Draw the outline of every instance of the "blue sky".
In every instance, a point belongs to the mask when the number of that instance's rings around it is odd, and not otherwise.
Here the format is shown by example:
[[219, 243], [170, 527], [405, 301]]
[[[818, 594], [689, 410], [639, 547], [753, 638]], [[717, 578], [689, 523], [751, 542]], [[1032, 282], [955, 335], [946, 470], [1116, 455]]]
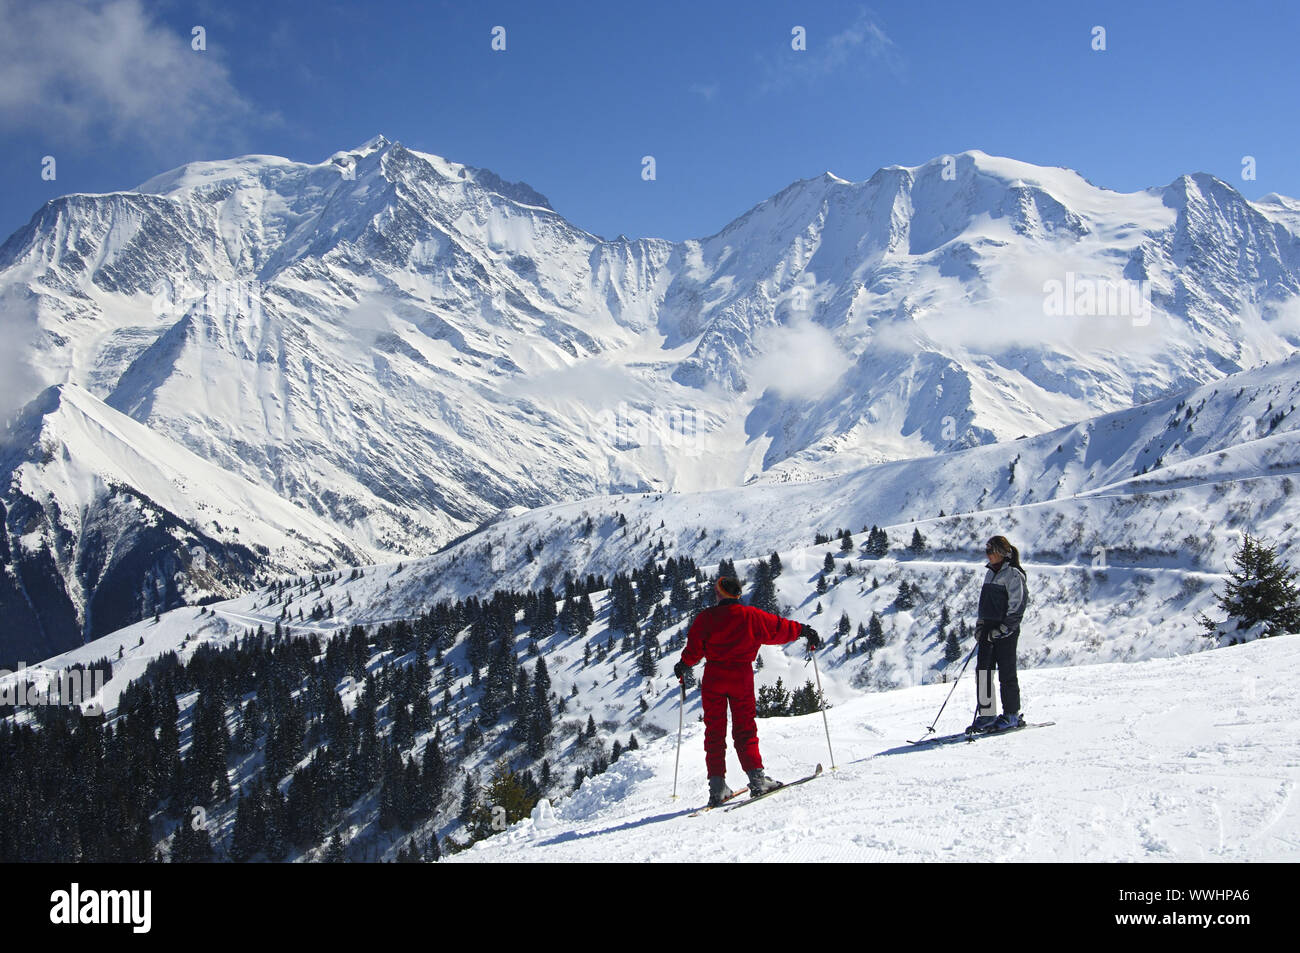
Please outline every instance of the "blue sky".
[[[7, 236], [56, 194], [127, 188], [184, 161], [258, 152], [315, 162], [380, 133], [413, 147], [528, 182], [574, 223], [598, 234], [682, 238], [706, 236], [790, 182], [827, 171], [859, 181], [883, 165], [918, 163], [969, 148], [1077, 170], [1099, 185], [1125, 190], [1165, 184], [1183, 172], [1211, 171], [1252, 197], [1275, 191], [1300, 196], [1300, 129], [1296, 122], [1300, 4], [1276, 3], [910, 3], [502, 3], [138, 2], [134, 0], [0, 0], [0, 234]], [[194, 25], [206, 28], [207, 51], [189, 48]], [[644, 155], [656, 157], [656, 181], [641, 179]], [[491, 50], [492, 28], [505, 27], [506, 51]], [[794, 26], [806, 28], [807, 50], [790, 48]], [[42, 158], [56, 159], [56, 181], [41, 179]], [[1242, 159], [1255, 157], [1257, 180], [1242, 180]], [[1095, 26], [1105, 27], [1106, 50], [1092, 50]]]

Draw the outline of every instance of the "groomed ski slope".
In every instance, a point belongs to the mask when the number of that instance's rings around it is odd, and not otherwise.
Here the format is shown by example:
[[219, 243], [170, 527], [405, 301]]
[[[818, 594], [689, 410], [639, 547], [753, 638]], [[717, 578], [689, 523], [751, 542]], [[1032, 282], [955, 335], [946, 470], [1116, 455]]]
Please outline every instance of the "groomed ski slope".
[[[949, 687], [934, 685], [863, 696], [828, 712], [839, 771], [740, 811], [686, 817], [706, 799], [700, 722], [686, 725], [678, 802], [671, 800], [675, 734], [630, 753], [556, 807], [552, 824], [528, 819], [448, 860], [452, 862], [842, 861], [969, 862], [1008, 861], [1300, 861], [1300, 801], [1293, 796], [1300, 781], [1300, 636], [1291, 635], [1179, 658], [1026, 671], [1020, 677], [1030, 720], [1056, 720], [1056, 726], [941, 747], [915, 748], [905, 739], [921, 737]], [[828, 758], [820, 715], [759, 721], [768, 773], [792, 781]], [[961, 730], [974, 692], [968, 674], [939, 726], [939, 732]], [[729, 750], [729, 779], [734, 787], [744, 782], [733, 752]]]

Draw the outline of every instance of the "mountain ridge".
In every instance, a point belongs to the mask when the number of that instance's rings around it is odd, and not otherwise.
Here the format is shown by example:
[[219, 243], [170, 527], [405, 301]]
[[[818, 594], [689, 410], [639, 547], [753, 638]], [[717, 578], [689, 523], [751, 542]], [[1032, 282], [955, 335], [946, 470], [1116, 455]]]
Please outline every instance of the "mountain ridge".
[[[1300, 342], [1300, 244], [1280, 199], [1258, 207], [1212, 176], [1183, 176], [1170, 186], [1125, 194], [1097, 188], [1070, 170], [1044, 169], [974, 151], [879, 171], [857, 184], [828, 174], [794, 183], [702, 240], [600, 239], [565, 219], [533, 188], [378, 137], [315, 164], [258, 156], [180, 166], [125, 192], [53, 199], [0, 248], [0, 313], [25, 355], [35, 389], [71, 384], [195, 455], [305, 511], [368, 558], [418, 557], [507, 510], [630, 490], [693, 490], [796, 481], [1034, 434], [1177, 392], [1292, 353]], [[1052, 315], [1044, 290], [1049, 282], [1104, 290], [1117, 282], [1141, 283], [1149, 310], [1145, 324], [1125, 314]]]

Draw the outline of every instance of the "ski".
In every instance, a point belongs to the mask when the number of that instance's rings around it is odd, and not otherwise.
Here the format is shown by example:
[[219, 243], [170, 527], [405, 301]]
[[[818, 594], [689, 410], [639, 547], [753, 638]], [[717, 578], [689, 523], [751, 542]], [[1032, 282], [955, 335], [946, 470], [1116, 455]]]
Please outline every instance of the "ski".
[[1024, 730], [1035, 728], [1040, 728], [1055, 725], [1055, 722], [1044, 722], [1042, 723], [1029, 723], [1013, 728], [1005, 729], [1001, 731], [994, 731], [978, 733], [967, 736], [967, 741], [973, 742], [985, 737], [1000, 736]]
[[746, 786], [731, 792], [719, 805], [707, 805], [692, 812], [687, 816], [695, 817], [708, 812], [727, 803], [743, 794], [747, 793], [748, 787]]
[[972, 733], [965, 732], [917, 740], [908, 740], [909, 744], [916, 746], [928, 746], [950, 744], [963, 741], [972, 742], [984, 737], [1004, 735], [1027, 729], [1053, 726], [1056, 722], [1045, 722], [1043, 723], [1028, 723], [1018, 727], [995, 731]]
[[964, 732], [947, 735], [936, 735], [922, 739], [916, 740], [907, 740], [908, 744], [920, 747], [948, 744], [966, 740], [967, 736]]
[[725, 808], [729, 812], [742, 808], [788, 788], [802, 784], [815, 779], [823, 773], [823, 767], [819, 762], [813, 774], [795, 781], [784, 784], [782, 786], [761, 794], [755, 795], [738, 804]]

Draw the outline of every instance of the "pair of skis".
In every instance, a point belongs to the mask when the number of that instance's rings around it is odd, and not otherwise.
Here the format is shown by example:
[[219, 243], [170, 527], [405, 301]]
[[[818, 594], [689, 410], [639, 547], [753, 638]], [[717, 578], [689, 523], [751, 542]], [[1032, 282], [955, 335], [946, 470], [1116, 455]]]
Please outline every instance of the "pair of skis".
[[[806, 783], [818, 777], [823, 774], [823, 766], [819, 763], [812, 775], [787, 783], [763, 793], [755, 795], [737, 803], [724, 807], [727, 812], [736, 810], [754, 803], [786, 789]], [[706, 806], [693, 812], [688, 816], [695, 817], [717, 808], [723, 807], [747, 792], [749, 788], [745, 787], [733, 792], [718, 805], [714, 806]]]
[[1052, 726], [1056, 722], [1044, 722], [1042, 723], [1028, 723], [1019, 726], [998, 731], [992, 731], [973, 733], [964, 732], [947, 735], [930, 737], [917, 740], [908, 740], [909, 744], [920, 747], [950, 744], [963, 741], [972, 742], [985, 738], [1004, 735], [1030, 729]]

